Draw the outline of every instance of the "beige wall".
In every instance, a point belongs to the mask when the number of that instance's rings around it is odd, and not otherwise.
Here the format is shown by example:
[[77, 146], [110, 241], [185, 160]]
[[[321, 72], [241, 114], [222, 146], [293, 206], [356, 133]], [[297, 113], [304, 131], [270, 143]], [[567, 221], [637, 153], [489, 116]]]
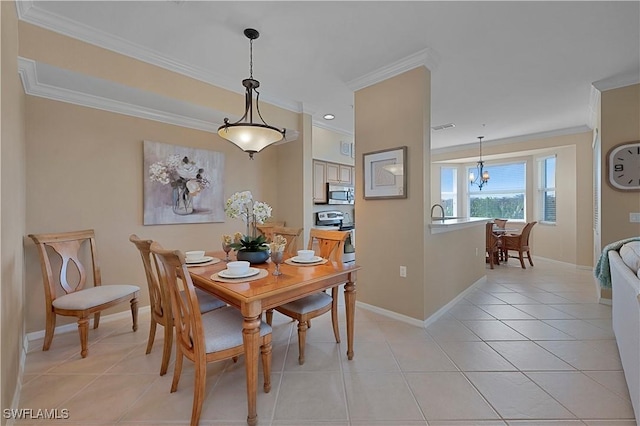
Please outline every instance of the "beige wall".
[[[425, 196], [423, 173], [425, 158], [429, 149], [429, 140], [425, 130], [429, 128], [430, 84], [430, 73], [426, 68], [421, 67], [355, 92], [355, 138], [361, 142], [356, 145], [356, 174], [362, 176], [363, 170], [362, 157], [364, 153], [407, 145], [407, 199], [363, 200], [363, 183], [358, 179], [355, 186], [356, 196], [355, 210], [357, 227], [357, 263], [363, 267], [358, 276], [358, 300], [385, 309], [419, 319], [424, 319], [424, 257], [425, 253], [423, 209]], [[407, 265], [407, 278], [399, 278], [399, 265]], [[402, 122], [402, 126], [388, 124]]]
[[353, 137], [344, 135], [322, 128], [314, 126], [312, 132], [312, 144], [313, 158], [325, 161], [351, 165], [354, 165], [354, 158], [341, 153], [341, 142], [353, 143]]
[[607, 154], [613, 147], [626, 142], [640, 141], [640, 84], [629, 86], [602, 92], [601, 97], [601, 138], [602, 160], [602, 194], [601, 198], [602, 214], [602, 222], [601, 243], [603, 247], [610, 243], [633, 236], [640, 236], [640, 223], [629, 223], [629, 212], [640, 212], [640, 192], [620, 191], [614, 189], [608, 184], [607, 173]]
[[[145, 286], [142, 266], [134, 247], [127, 239], [131, 233], [157, 240], [166, 247], [187, 250], [191, 248], [219, 249], [220, 234], [245, 230], [240, 219], [228, 219], [223, 223], [191, 224], [142, 226], [143, 206], [142, 177], [144, 173], [142, 141], [149, 140], [221, 152], [225, 154], [224, 191], [225, 199], [234, 192], [249, 189], [256, 198], [274, 206], [274, 217], [279, 217], [278, 186], [277, 149], [269, 148], [256, 155], [254, 161], [231, 144], [209, 133], [39, 98], [27, 97], [28, 128], [27, 133], [27, 233], [53, 232], [95, 228], [104, 283], [136, 283]], [[26, 292], [31, 295], [26, 304], [27, 332], [42, 330], [44, 325], [43, 290], [35, 246], [28, 241], [26, 248]], [[143, 306], [148, 303], [146, 287], [142, 294]], [[59, 318], [58, 324], [72, 321]], [[127, 310], [126, 305], [116, 310]]]
[[[527, 173], [527, 195], [534, 195], [526, 200], [526, 217], [528, 221], [537, 220], [535, 198], [537, 175], [536, 159], [542, 156], [557, 155], [556, 171], [557, 220], [554, 225], [538, 224], [534, 227], [531, 235], [532, 251], [534, 255], [582, 266], [593, 266], [593, 157], [591, 145], [593, 136], [591, 131], [577, 134], [530, 140], [525, 143], [520, 142], [495, 145], [483, 145], [483, 153], [487, 158], [497, 154], [503, 158], [484, 162], [489, 170], [493, 164], [511, 161], [525, 161]], [[432, 161], [439, 162], [455, 161], [460, 158], [474, 158], [477, 154], [477, 147], [446, 153], [433, 154]], [[463, 194], [462, 189], [466, 182], [465, 166], [460, 164], [459, 175], [463, 181], [458, 194]], [[466, 212], [464, 195], [460, 195], [462, 208]], [[438, 178], [439, 169], [436, 165], [433, 172], [434, 178]], [[434, 199], [438, 200], [438, 195], [434, 194]]]
[[[18, 387], [20, 362], [23, 351], [24, 315], [24, 289], [23, 236], [25, 232], [25, 115], [23, 91], [17, 70], [18, 32], [18, 23], [14, 2], [0, 2], [1, 56], [1, 91], [0, 120], [1, 124], [0, 141], [0, 191], [1, 215], [0, 236], [1, 241], [0, 254], [2, 267], [0, 287], [0, 361], [1, 365], [0, 404], [1, 409], [11, 408], [14, 396]], [[6, 419], [2, 416], [1, 424], [5, 425]]]
[[[475, 257], [475, 247], [483, 247], [484, 231], [479, 227], [437, 235], [430, 235], [428, 214], [430, 194], [430, 73], [425, 67], [420, 67], [356, 92], [355, 103], [356, 159], [356, 175], [362, 176], [362, 157], [364, 153], [407, 145], [407, 183], [407, 199], [377, 200], [364, 200], [362, 179], [356, 179], [356, 203], [355, 208], [357, 228], [357, 264], [364, 266], [358, 277], [358, 301], [423, 321], [484, 275], [484, 257]], [[471, 254], [464, 268], [460, 268], [460, 254]], [[399, 265], [407, 266], [407, 278], [399, 277]], [[402, 122], [402, 126], [388, 124]]]
[[[245, 230], [239, 219], [227, 219], [224, 223], [142, 226], [143, 192], [142, 188], [143, 162], [142, 140], [148, 140], [221, 152], [225, 154], [224, 189], [225, 198], [236, 191], [251, 190], [256, 198], [272, 205], [274, 219], [285, 220], [288, 224], [301, 226], [304, 222], [303, 183], [300, 179], [304, 149], [299, 141], [268, 148], [256, 155], [254, 160], [230, 143], [211, 133], [29, 96], [26, 103], [27, 121], [27, 198], [26, 233], [52, 232], [89, 228], [95, 228], [104, 282], [124, 282], [145, 285], [143, 271], [134, 247], [127, 239], [131, 233], [157, 240], [167, 247], [187, 250], [191, 248], [218, 249], [221, 234]], [[20, 56], [199, 104], [238, 114], [244, 104], [242, 96], [24, 23], [19, 24]], [[25, 307], [26, 333], [44, 329], [43, 291], [35, 248], [29, 239], [25, 247], [26, 290], [31, 296]], [[271, 123], [300, 132], [300, 140], [304, 139], [299, 114], [261, 103], [262, 114]], [[142, 291], [142, 306], [148, 302], [147, 288]], [[59, 318], [58, 325], [74, 320]], [[287, 194], [282, 192], [283, 182], [287, 182]], [[110, 312], [127, 310], [125, 305]], [[300, 166], [286, 167], [289, 161]]]

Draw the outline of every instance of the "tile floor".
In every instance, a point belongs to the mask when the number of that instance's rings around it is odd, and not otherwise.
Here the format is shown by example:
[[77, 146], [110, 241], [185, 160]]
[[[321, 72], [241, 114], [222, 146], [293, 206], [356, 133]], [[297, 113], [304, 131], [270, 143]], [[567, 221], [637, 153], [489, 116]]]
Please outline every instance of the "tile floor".
[[[463, 425], [620, 426], [636, 425], [611, 325], [611, 307], [598, 304], [591, 272], [539, 259], [535, 267], [522, 270], [517, 261], [487, 271], [488, 282], [476, 288], [429, 328], [423, 329], [358, 308], [356, 315], [355, 359], [347, 362], [345, 344], [334, 343], [328, 314], [315, 320], [308, 334], [305, 366], [297, 365], [297, 337], [293, 323], [283, 316], [274, 315], [272, 392], [258, 394], [258, 413], [260, 425], [402, 425], [459, 426]], [[187, 425], [191, 414], [193, 378], [191, 364], [186, 360], [178, 392], [169, 394], [172, 366], [166, 376], [159, 377], [162, 333], [160, 327], [152, 353], [145, 356], [148, 316], [142, 315], [138, 333], [131, 332], [129, 319], [105, 323], [90, 332], [90, 353], [86, 359], [80, 359], [77, 332], [56, 335], [50, 352], [41, 352], [41, 341], [32, 342], [26, 362], [19, 407], [35, 409], [68, 409], [69, 419], [46, 422], [75, 425]], [[246, 425], [246, 402], [243, 359], [234, 364], [230, 361], [209, 365], [207, 389], [200, 425]], [[45, 421], [20, 421], [16, 424], [40, 424]], [[346, 335], [342, 321], [342, 337]]]

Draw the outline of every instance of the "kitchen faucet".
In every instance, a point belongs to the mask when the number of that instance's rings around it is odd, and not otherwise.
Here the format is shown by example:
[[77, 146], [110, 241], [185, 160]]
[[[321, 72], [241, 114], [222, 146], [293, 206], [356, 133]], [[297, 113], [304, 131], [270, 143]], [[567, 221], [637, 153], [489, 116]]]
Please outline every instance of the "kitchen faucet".
[[433, 216], [435, 207], [439, 207], [441, 211], [442, 215], [441, 216], [443, 219], [445, 216], [445, 214], [443, 206], [440, 204], [434, 204], [431, 209], [431, 216], [433, 219], [434, 215]]

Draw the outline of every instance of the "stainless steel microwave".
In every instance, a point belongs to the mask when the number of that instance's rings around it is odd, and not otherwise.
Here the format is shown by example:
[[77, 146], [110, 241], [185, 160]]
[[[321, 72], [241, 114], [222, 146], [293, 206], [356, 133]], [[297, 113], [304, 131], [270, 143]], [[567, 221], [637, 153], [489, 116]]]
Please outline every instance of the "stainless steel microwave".
[[327, 183], [327, 204], [354, 204], [354, 187], [350, 186], [340, 186]]

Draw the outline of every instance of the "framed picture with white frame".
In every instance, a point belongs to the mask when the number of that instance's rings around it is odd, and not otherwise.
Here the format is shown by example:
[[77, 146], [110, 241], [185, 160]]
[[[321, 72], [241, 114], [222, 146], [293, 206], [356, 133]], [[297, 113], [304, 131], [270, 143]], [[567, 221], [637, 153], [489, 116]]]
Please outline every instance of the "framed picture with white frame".
[[364, 196], [364, 200], [379, 199], [390, 199], [407, 198], [407, 175], [406, 171], [407, 157], [407, 147], [403, 146], [397, 148], [382, 150], [363, 154], [363, 162]]

